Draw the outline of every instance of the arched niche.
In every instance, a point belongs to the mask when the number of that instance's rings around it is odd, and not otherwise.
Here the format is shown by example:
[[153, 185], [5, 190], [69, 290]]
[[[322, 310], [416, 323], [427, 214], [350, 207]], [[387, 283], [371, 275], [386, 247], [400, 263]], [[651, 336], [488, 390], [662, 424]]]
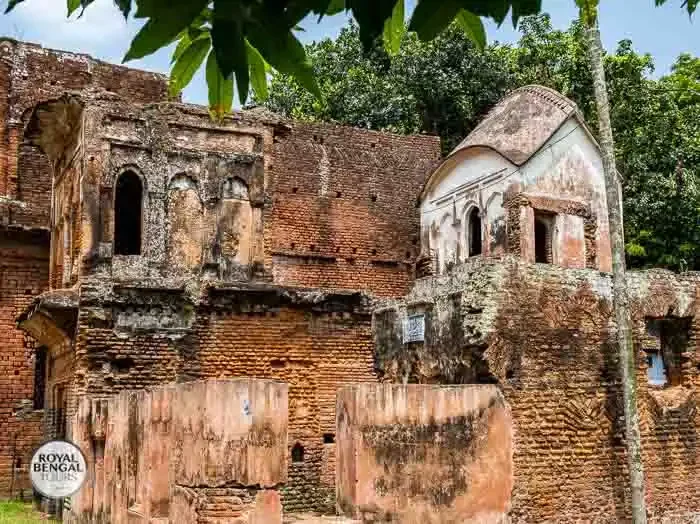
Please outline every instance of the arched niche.
[[232, 176], [224, 179], [222, 183], [221, 198], [219, 206], [217, 229], [217, 243], [220, 255], [227, 262], [231, 262], [242, 265], [251, 264], [255, 230], [253, 219], [253, 210], [249, 198], [249, 187], [240, 177]]
[[202, 260], [203, 230], [203, 208], [196, 180], [185, 174], [178, 174], [172, 178], [168, 186], [167, 195], [167, 225], [166, 246], [168, 262], [173, 269], [181, 269], [192, 272], [200, 267]]
[[464, 259], [482, 254], [482, 248], [484, 235], [483, 218], [485, 218], [478, 204], [472, 200], [468, 200], [462, 208], [462, 222], [464, 225], [461, 240], [463, 247]]

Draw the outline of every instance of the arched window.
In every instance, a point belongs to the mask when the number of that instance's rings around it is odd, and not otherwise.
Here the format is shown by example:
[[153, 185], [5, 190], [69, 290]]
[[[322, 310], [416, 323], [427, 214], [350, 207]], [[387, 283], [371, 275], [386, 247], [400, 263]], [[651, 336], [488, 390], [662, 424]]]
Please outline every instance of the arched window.
[[114, 255], [139, 255], [141, 251], [143, 190], [141, 180], [135, 172], [127, 171], [119, 176], [116, 185], [114, 211]]
[[478, 208], [474, 207], [470, 212], [468, 218], [469, 246], [468, 252], [470, 257], [473, 256], [482, 254], [482, 226], [480, 214]]

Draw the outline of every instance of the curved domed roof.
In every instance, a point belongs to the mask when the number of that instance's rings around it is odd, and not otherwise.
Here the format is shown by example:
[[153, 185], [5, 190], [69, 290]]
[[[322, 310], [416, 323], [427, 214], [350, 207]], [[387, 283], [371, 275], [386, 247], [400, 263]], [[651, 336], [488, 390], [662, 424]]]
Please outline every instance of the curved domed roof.
[[576, 104], [559, 93], [547, 87], [536, 85], [531, 85], [517, 89], [504, 98], [490, 111], [486, 117], [448, 156], [452, 156], [462, 150], [476, 146], [487, 147], [493, 149], [518, 166], [523, 164], [543, 146], [546, 142], [568, 118], [579, 113]]

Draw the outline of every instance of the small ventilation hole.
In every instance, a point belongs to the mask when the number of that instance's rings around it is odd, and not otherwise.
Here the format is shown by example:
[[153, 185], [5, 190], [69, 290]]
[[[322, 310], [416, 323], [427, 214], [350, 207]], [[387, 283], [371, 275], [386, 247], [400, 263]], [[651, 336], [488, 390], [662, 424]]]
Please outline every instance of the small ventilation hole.
[[292, 449], [291, 456], [292, 454], [292, 463], [300, 463], [304, 461], [304, 448], [301, 444], [297, 442]]

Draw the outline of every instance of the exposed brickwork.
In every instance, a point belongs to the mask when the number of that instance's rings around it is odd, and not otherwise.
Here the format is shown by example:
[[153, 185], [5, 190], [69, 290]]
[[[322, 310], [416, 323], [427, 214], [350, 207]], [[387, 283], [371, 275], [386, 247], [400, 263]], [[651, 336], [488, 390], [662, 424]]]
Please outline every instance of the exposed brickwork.
[[27, 470], [30, 457], [36, 443], [42, 439], [42, 412], [33, 410], [35, 345], [30, 336], [15, 328], [15, 319], [30, 303], [35, 295], [45, 290], [48, 284], [48, 249], [46, 235], [31, 235], [27, 233], [0, 232], [0, 333], [2, 337], [0, 348], [0, 444], [0, 498], [7, 495], [30, 497], [31, 491]]
[[167, 93], [167, 83], [162, 75], [140, 71], [99, 61], [88, 56], [47, 49], [37, 45], [0, 38], [0, 67], [2, 71], [0, 90], [0, 195], [23, 202], [26, 206], [24, 212], [17, 211], [13, 217], [13, 223], [24, 225], [48, 227], [50, 204], [51, 175], [45, 160], [37, 149], [23, 145], [23, 134], [30, 111], [39, 103], [56, 98], [69, 91], [97, 90], [104, 89], [121, 95], [135, 102], [147, 102], [164, 100]]
[[[451, 276], [420, 280], [405, 301], [390, 302], [374, 316], [378, 363], [386, 378], [397, 380], [402, 376], [416, 382], [451, 383], [462, 381], [465, 367], [485, 366], [486, 370], [477, 381], [498, 381], [512, 409], [515, 431], [515, 479], [511, 515], [515, 522], [572, 521], [580, 519], [602, 522], [627, 521], [629, 508], [621, 397], [612, 314], [610, 277], [591, 270], [567, 270], [543, 264], [531, 265], [509, 258], [504, 261], [483, 260], [459, 267]], [[696, 300], [700, 281], [697, 275], [674, 276], [671, 272], [629, 273], [629, 281], [637, 352], [638, 392], [649, 510], [654, 518], [666, 518], [678, 522], [693, 522], [700, 504], [700, 482], [692, 472], [700, 451], [694, 437], [699, 421], [694, 405], [700, 376], [699, 318]], [[681, 355], [682, 385], [659, 390], [648, 385], [644, 344], [648, 344], [647, 318], [691, 318], [687, 348]], [[427, 302], [426, 343], [401, 344], [400, 325], [413, 305]]]
[[[195, 316], [187, 318], [187, 309], [193, 307], [183, 295], [132, 289], [121, 296], [114, 295], [112, 305], [90, 306], [90, 290], [84, 289], [83, 296], [87, 303], [81, 308], [75, 351], [82, 380], [74, 383], [76, 397], [87, 394], [99, 399], [117, 391], [176, 381], [187, 381], [201, 378], [250, 377], [275, 379], [289, 383], [289, 403], [288, 482], [282, 491], [285, 508], [289, 511], [320, 509], [331, 511], [334, 506], [334, 444], [324, 442], [324, 435], [335, 433], [335, 397], [337, 388], [345, 384], [375, 381], [372, 356], [369, 312], [365, 300], [359, 295], [310, 295], [307, 299], [278, 294], [278, 287], [247, 290], [214, 290]], [[291, 449], [296, 443], [304, 447], [304, 460], [299, 463], [291, 461]], [[181, 319], [180, 329], [173, 327], [166, 339], [164, 323], [173, 326], [177, 318]], [[161, 328], [147, 322], [160, 322]]]
[[354, 289], [363, 289], [381, 296], [399, 296], [405, 292], [413, 278], [412, 265], [419, 251], [419, 218], [416, 209], [417, 198], [430, 172], [439, 160], [439, 140], [434, 137], [403, 137], [338, 126], [295, 123], [288, 135], [277, 137], [273, 150], [270, 187], [273, 199], [269, 224], [270, 252], [275, 281], [289, 285]]

